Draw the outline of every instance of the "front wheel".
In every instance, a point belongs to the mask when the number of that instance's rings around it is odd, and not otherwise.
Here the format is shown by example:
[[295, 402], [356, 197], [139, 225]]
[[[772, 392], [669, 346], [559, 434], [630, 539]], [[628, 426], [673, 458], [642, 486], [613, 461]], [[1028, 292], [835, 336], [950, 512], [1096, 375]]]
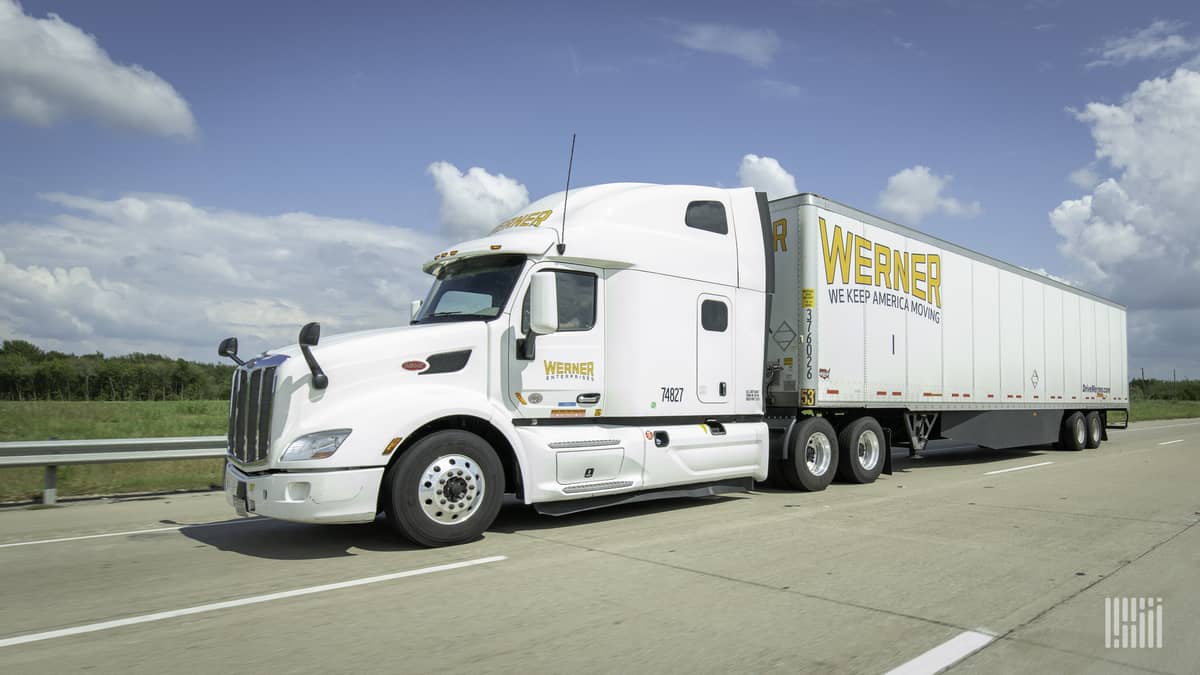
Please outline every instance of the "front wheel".
[[501, 505], [504, 487], [503, 467], [493, 448], [480, 437], [466, 431], [448, 430], [434, 433], [420, 440], [404, 453], [387, 473], [388, 493], [384, 508], [391, 526], [404, 537], [418, 544], [432, 547], [457, 544], [477, 539], [493, 522]]
[[837, 471], [839, 454], [837, 437], [831, 424], [822, 417], [809, 417], [798, 423], [794, 431], [794, 440], [787, 459], [781, 460], [783, 476], [790, 487], [797, 490], [810, 491], [822, 491], [829, 485]]

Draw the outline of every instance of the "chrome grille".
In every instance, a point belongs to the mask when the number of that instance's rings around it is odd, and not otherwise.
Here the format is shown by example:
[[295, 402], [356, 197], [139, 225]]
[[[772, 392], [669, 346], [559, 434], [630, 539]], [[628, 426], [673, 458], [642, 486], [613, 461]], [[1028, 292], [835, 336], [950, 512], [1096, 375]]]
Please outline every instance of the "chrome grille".
[[251, 464], [265, 462], [269, 456], [271, 436], [271, 424], [277, 367], [288, 357], [279, 355], [256, 359], [236, 368], [233, 375], [228, 433], [228, 454], [235, 460], [241, 463]]

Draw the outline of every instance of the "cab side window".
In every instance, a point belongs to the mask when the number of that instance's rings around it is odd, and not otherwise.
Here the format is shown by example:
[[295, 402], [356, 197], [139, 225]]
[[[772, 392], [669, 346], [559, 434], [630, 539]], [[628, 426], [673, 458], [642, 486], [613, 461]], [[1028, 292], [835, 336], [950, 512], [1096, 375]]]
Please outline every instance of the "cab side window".
[[[559, 332], [579, 332], [591, 330], [595, 323], [596, 313], [597, 277], [593, 274], [562, 270], [554, 270], [557, 292]], [[522, 307], [521, 331], [527, 334], [529, 330], [530, 298], [527, 290]]]

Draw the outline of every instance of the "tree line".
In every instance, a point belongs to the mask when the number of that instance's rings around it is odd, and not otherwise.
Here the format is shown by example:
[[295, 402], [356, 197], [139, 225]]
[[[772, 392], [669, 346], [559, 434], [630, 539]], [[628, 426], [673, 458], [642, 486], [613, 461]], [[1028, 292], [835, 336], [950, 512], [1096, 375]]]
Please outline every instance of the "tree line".
[[1179, 400], [1196, 401], [1200, 400], [1200, 380], [1164, 380], [1153, 378], [1134, 378], [1130, 384], [1130, 395], [1131, 399]]
[[25, 340], [5, 340], [0, 347], [0, 400], [219, 400], [228, 398], [233, 369], [231, 365], [205, 364], [153, 354], [136, 353], [108, 358], [101, 353], [80, 355], [44, 350]]

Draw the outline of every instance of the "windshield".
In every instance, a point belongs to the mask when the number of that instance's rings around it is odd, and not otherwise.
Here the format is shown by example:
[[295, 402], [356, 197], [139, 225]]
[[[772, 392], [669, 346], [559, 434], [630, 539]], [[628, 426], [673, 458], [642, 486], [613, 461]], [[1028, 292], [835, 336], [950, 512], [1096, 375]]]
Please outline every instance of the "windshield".
[[506, 304], [525, 262], [525, 257], [518, 255], [491, 255], [449, 264], [440, 271], [413, 324], [483, 319], [489, 320], [499, 315]]

